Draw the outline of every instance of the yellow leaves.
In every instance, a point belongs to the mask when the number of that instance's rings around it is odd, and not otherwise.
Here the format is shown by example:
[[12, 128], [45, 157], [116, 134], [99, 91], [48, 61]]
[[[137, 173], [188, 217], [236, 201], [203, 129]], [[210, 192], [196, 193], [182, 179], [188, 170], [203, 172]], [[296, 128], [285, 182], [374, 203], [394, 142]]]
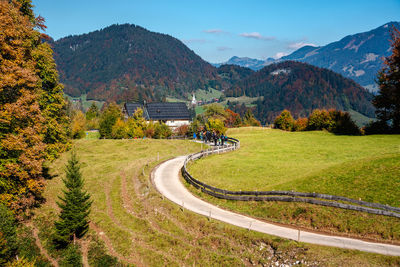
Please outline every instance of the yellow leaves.
[[[40, 195], [43, 189], [42, 176], [43, 161], [47, 158], [55, 158], [59, 153], [67, 148], [67, 139], [64, 125], [67, 120], [63, 110], [65, 104], [62, 94], [62, 86], [58, 82], [58, 76], [51, 49], [48, 44], [41, 44], [39, 32], [35, 31], [33, 21], [31, 16], [33, 13], [29, 6], [22, 13], [18, 1], [12, 1], [12, 5], [7, 1], [0, 1], [0, 125], [1, 133], [0, 145], [2, 156], [0, 163], [0, 201], [4, 202], [15, 210], [22, 210], [34, 204], [36, 196]], [[47, 147], [45, 142], [49, 142], [51, 146]]]
[[78, 112], [75, 112], [72, 118], [71, 125], [71, 134], [73, 138], [78, 139], [83, 137], [85, 133], [85, 126], [86, 120], [85, 115], [80, 111], [76, 111]]

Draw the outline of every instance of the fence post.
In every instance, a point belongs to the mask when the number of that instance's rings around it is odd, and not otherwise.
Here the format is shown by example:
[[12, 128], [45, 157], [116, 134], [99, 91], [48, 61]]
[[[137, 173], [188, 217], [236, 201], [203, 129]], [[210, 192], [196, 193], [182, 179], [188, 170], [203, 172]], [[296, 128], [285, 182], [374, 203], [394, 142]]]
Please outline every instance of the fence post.
[[300, 242], [300, 229], [298, 229], [298, 242]]

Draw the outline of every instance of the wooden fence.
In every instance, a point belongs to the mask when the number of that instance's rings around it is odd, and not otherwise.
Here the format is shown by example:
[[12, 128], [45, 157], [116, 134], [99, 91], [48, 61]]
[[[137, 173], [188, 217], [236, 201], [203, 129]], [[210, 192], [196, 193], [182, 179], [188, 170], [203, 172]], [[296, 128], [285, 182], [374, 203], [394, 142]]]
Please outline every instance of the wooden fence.
[[294, 202], [300, 202], [345, 209], [358, 211], [400, 218], [400, 208], [381, 204], [352, 199], [345, 197], [325, 194], [288, 191], [233, 191], [217, 188], [206, 184], [194, 178], [187, 170], [187, 163], [209, 155], [229, 152], [240, 148], [240, 141], [234, 138], [228, 138], [228, 144], [223, 146], [215, 147], [196, 153], [192, 154], [187, 157], [181, 170], [183, 176], [185, 180], [196, 188], [200, 188], [202, 192], [221, 199], [245, 201], [271, 201]]

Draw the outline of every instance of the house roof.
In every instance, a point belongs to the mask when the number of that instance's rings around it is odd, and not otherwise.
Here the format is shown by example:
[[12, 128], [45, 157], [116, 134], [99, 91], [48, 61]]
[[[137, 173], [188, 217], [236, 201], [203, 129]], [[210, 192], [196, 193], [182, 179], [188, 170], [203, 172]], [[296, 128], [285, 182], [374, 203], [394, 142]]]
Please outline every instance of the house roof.
[[128, 116], [132, 116], [137, 109], [140, 108], [143, 110], [143, 105], [138, 103], [125, 103], [125, 109], [128, 115]]
[[139, 108], [143, 109], [143, 117], [147, 120], [190, 120], [191, 118], [190, 113], [185, 103], [181, 102], [164, 102], [162, 103], [148, 103], [144, 105], [137, 103], [125, 103], [125, 109], [128, 115], [128, 116], [132, 116], [135, 111]]
[[150, 103], [146, 104], [146, 108], [148, 115], [151, 120], [190, 120], [191, 118], [190, 113], [185, 103], [181, 102], [164, 102], [162, 103]]

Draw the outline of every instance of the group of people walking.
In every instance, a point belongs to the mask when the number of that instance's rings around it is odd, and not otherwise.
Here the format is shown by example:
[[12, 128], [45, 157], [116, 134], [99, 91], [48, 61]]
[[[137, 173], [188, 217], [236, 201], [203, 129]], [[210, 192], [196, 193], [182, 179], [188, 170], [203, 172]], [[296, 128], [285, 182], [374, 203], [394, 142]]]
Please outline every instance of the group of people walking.
[[207, 143], [214, 143], [215, 146], [223, 146], [228, 139], [229, 138], [222, 133], [221, 134], [218, 132], [214, 130], [215, 131], [210, 131], [202, 130], [204, 131], [199, 131], [199, 134], [193, 133], [193, 139], [200, 139], [202, 142]]

